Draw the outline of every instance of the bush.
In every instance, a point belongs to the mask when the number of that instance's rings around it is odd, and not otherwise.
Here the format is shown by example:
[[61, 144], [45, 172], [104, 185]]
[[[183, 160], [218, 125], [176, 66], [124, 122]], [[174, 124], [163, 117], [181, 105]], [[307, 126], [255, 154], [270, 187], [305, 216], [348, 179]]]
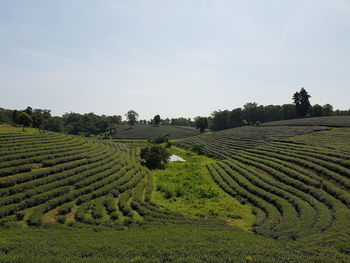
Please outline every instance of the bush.
[[192, 151], [200, 155], [204, 154], [204, 149], [203, 145], [197, 144], [196, 144], [192, 146]]
[[141, 148], [140, 156], [144, 161], [144, 165], [145, 165], [150, 169], [164, 169], [165, 166], [168, 162], [170, 157], [170, 153], [166, 151], [167, 150], [163, 147], [159, 146], [153, 146], [151, 147]]
[[165, 135], [161, 135], [156, 138], [153, 140], [152, 141], [152, 142], [157, 144], [166, 143], [169, 141], [169, 136], [171, 135], [167, 134], [163, 134]]

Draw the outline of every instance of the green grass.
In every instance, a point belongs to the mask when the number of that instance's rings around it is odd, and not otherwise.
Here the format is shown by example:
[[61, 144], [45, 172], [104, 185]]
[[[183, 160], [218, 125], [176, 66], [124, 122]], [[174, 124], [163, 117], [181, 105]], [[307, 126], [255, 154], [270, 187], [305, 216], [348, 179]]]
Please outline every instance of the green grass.
[[25, 127], [25, 130], [23, 132], [23, 127], [19, 126], [14, 126], [7, 124], [0, 124], [0, 133], [14, 133], [21, 132], [25, 134], [37, 134], [39, 133], [37, 129], [33, 128], [31, 128]]
[[243, 205], [237, 200], [232, 198], [219, 187], [215, 183], [210, 175], [206, 166], [216, 161], [203, 155], [198, 155], [192, 152], [173, 146], [167, 150], [171, 153], [182, 157], [187, 162], [173, 162], [169, 163], [165, 170], [156, 170], [152, 172], [155, 179], [155, 190], [152, 194], [152, 199], [154, 203], [161, 205], [175, 212], [180, 212], [188, 216], [200, 218], [203, 217], [209, 218], [214, 216], [228, 221], [230, 224], [239, 226], [247, 230], [250, 228], [255, 218], [252, 214], [250, 205]]

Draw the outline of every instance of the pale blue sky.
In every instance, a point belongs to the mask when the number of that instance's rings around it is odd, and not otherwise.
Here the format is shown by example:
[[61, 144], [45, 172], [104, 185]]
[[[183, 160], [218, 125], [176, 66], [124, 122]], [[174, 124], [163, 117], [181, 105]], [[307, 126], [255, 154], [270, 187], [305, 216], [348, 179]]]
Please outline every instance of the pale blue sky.
[[29, 105], [35, 108], [47, 108], [57, 115], [72, 111], [81, 113], [92, 112], [99, 114], [124, 114], [130, 109], [140, 112], [140, 119], [149, 119], [158, 113], [163, 117], [194, 117], [198, 115], [209, 115], [213, 110], [241, 107], [247, 102], [256, 102], [263, 105], [290, 103], [293, 93], [303, 87], [312, 95], [311, 104], [331, 103], [335, 108], [350, 109], [350, 0], [247, 0], [243, 1], [223, 0], [202, 1], [198, 0], [121, 1], [63, 0], [0, 0], [0, 108], [24, 108]]

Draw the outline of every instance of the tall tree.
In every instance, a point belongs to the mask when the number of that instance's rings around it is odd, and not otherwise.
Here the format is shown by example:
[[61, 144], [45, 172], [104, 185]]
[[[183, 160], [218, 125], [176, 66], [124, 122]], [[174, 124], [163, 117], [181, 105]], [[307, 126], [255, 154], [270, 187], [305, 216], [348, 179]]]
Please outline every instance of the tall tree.
[[200, 133], [204, 133], [206, 131], [204, 130], [208, 128], [208, 119], [205, 117], [199, 117], [199, 116], [195, 118], [195, 121], [196, 129], [199, 129]]
[[133, 125], [135, 125], [139, 116], [140, 115], [133, 110], [129, 110], [125, 115], [128, 121], [128, 123], [130, 126], [131, 129]]
[[311, 105], [309, 101], [309, 98], [311, 98], [311, 94], [310, 96], [307, 91], [303, 88], [302, 87], [299, 93], [300, 95], [301, 117], [305, 117], [309, 111], [311, 107]]
[[155, 125], [159, 125], [161, 121], [161, 119], [160, 115], [156, 115], [155, 117], [154, 115], [153, 121]]
[[309, 111], [311, 106], [310, 101], [309, 103], [309, 98], [312, 98], [304, 88], [301, 88], [300, 92], [296, 92], [293, 96], [293, 101], [295, 105], [296, 109], [297, 116], [301, 118], [305, 117]]
[[293, 100], [294, 105], [295, 103], [295, 109], [297, 117], [301, 117], [301, 101], [300, 94], [299, 92], [295, 92], [292, 98]]
[[31, 125], [33, 121], [31, 116], [26, 112], [24, 111], [23, 113], [22, 111], [19, 117], [20, 123], [21, 124], [23, 125], [23, 132], [25, 127], [25, 126], [29, 126]]

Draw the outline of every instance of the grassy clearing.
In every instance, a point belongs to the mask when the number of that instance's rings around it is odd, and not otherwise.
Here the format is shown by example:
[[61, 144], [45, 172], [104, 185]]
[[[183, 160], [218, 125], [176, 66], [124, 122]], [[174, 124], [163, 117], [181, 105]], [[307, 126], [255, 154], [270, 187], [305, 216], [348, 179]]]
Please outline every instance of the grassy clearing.
[[19, 132], [23, 132], [23, 134], [37, 134], [39, 133], [37, 129], [33, 128], [25, 128], [25, 130], [24, 132], [22, 127], [17, 127], [7, 124], [0, 124], [0, 133], [4, 132], [9, 133], [7, 132], [12, 132], [16, 133]]
[[217, 217], [227, 220], [230, 224], [238, 226], [248, 230], [255, 219], [252, 213], [250, 206], [241, 204], [237, 200], [232, 198], [214, 183], [205, 165], [207, 165], [216, 161], [205, 156], [201, 156], [177, 147], [173, 146], [168, 150], [172, 153], [182, 157], [187, 162], [174, 162], [170, 163], [165, 170], [155, 170], [153, 173], [155, 180], [155, 190], [152, 194], [152, 201], [157, 204], [165, 207], [172, 211], [180, 212], [188, 216], [195, 217]]

